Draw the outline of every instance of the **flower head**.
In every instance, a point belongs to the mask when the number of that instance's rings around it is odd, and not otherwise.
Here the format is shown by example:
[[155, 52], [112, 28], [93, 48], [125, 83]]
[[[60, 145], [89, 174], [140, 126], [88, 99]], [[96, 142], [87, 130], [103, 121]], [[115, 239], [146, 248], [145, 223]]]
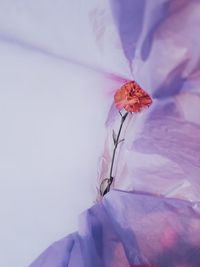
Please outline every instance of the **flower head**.
[[148, 107], [152, 104], [152, 100], [150, 96], [134, 81], [130, 81], [126, 83], [119, 89], [118, 89], [114, 96], [114, 99], [116, 107], [120, 110], [124, 108], [126, 111], [131, 112], [140, 112], [143, 108]]

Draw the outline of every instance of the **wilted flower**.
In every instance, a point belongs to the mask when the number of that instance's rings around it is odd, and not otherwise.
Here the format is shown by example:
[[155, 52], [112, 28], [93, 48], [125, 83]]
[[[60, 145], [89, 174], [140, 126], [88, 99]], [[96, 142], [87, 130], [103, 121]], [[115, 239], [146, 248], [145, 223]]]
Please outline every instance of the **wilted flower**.
[[[113, 169], [116, 151], [119, 144], [124, 141], [124, 138], [120, 140], [120, 136], [123, 125], [129, 113], [138, 112], [140, 112], [143, 108], [148, 107], [152, 104], [152, 100], [150, 96], [134, 81], [130, 81], [125, 84], [119, 89], [117, 91], [114, 96], [115, 105], [119, 110], [124, 109], [127, 111], [124, 115], [119, 111], [119, 112], [121, 116], [121, 123], [117, 135], [113, 129], [113, 138], [114, 146], [111, 164], [109, 176], [108, 178], [103, 179], [100, 185], [100, 195], [103, 196], [109, 192], [114, 179], [113, 173]], [[153, 264], [152, 267], [156, 267]], [[144, 266], [146, 265], [140, 265], [142, 266], [140, 267]]]
[[117, 91], [114, 96], [115, 103], [116, 107], [120, 110], [124, 108], [126, 111], [131, 112], [140, 112], [143, 108], [148, 107], [152, 104], [152, 100], [150, 96], [134, 81], [130, 81], [125, 84], [119, 89]]

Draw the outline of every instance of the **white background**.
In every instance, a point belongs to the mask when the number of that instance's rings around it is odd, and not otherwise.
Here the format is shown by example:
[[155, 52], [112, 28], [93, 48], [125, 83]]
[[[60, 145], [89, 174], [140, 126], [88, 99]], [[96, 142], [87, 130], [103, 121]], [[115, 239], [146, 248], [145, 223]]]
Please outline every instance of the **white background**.
[[0, 267], [24, 267], [31, 263], [45, 248], [58, 239], [77, 229], [78, 214], [92, 205], [96, 195], [95, 191], [98, 163], [104, 145], [105, 129], [104, 124], [112, 99], [111, 94], [114, 84], [109, 78], [104, 78], [105, 71], [113, 69], [118, 73], [115, 55], [117, 51], [104, 50], [104, 55], [110, 55], [114, 60], [102, 56], [101, 48], [96, 46], [88, 13], [92, 2], [88, 3], [88, 7], [81, 1], [46, 1], [24, 1], [0, 0], [0, 7], [0, 215]]

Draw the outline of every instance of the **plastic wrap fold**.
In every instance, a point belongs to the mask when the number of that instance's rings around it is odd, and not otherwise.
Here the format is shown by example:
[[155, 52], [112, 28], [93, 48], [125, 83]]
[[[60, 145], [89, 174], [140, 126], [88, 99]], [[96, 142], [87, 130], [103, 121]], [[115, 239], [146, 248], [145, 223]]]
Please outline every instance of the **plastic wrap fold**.
[[[200, 267], [200, 208], [199, 204], [200, 186], [200, 75], [199, 43], [200, 2], [195, 0], [187, 1], [162, 0], [156, 1], [134, 0], [112, 0], [109, 5], [106, 0], [99, 3], [89, 1], [86, 6], [95, 40], [102, 55], [102, 60], [109, 62], [107, 66], [115, 76], [109, 76], [116, 82], [108, 82], [112, 92], [127, 79], [135, 79], [153, 98], [153, 104], [149, 110], [137, 115], [130, 116], [124, 133], [125, 141], [121, 146], [118, 154], [117, 167], [115, 171], [114, 190], [107, 194], [103, 201], [89, 209], [81, 216], [79, 231], [55, 243], [49, 248], [33, 263], [30, 267], [62, 267], [66, 266], [81, 267], [110, 267], [142, 266], [177, 267]], [[112, 139], [112, 131], [118, 124], [119, 114], [112, 104], [106, 123], [107, 131], [107, 137], [100, 167], [98, 183], [107, 176], [110, 162], [110, 156], [113, 148]]]

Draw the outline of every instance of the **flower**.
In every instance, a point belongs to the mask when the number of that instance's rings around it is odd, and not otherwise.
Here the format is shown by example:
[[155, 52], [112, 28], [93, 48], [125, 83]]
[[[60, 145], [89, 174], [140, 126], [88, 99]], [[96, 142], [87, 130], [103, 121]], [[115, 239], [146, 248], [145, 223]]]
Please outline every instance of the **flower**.
[[130, 81], [126, 83], [119, 89], [118, 89], [114, 96], [114, 99], [116, 107], [120, 110], [124, 108], [126, 111], [131, 112], [140, 112], [143, 108], [148, 107], [152, 104], [152, 100], [150, 96], [134, 81]]

